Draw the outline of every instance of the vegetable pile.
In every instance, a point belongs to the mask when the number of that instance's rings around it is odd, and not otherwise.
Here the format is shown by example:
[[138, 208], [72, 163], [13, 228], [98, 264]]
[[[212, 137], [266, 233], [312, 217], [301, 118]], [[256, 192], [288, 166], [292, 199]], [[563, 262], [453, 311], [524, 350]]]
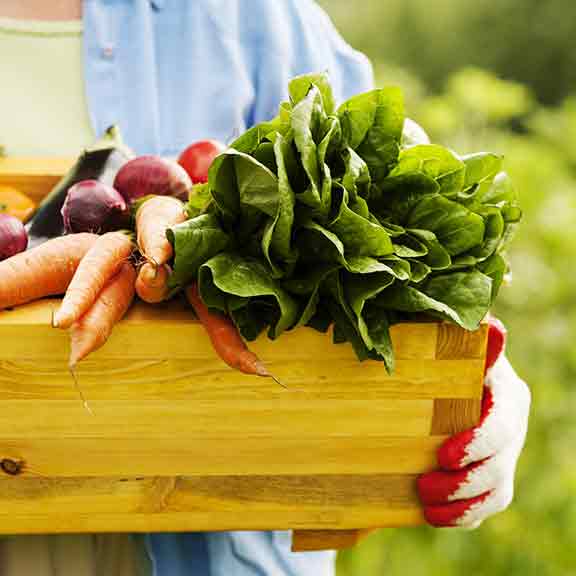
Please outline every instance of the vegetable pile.
[[325, 75], [309, 75], [296, 78], [289, 85], [290, 100], [281, 104], [278, 117], [253, 127], [216, 158], [210, 169], [208, 182], [190, 202], [187, 209], [192, 218], [167, 231], [176, 253], [170, 284], [174, 290], [197, 281], [201, 298], [208, 307], [229, 315], [247, 341], [266, 329], [270, 339], [303, 324], [324, 331], [332, 324], [334, 342], [351, 342], [359, 359], [381, 359], [390, 372], [395, 361], [388, 327], [423, 313], [443, 318], [471, 330], [479, 325], [497, 294], [507, 268], [502, 254], [521, 216], [515, 192], [507, 175], [501, 171], [502, 157], [488, 152], [461, 156], [442, 146], [415, 141], [402, 131], [406, 123], [400, 89], [384, 88], [355, 96], [336, 109], [330, 86]]
[[[77, 385], [73, 370], [87, 355], [104, 345], [115, 326], [126, 313], [136, 294], [147, 303], [158, 303], [168, 298], [173, 248], [167, 237], [167, 229], [186, 220], [185, 204], [178, 198], [187, 197], [193, 184], [184, 167], [173, 161], [153, 156], [133, 157], [123, 145], [118, 130], [112, 127], [98, 143], [83, 153], [69, 172], [40, 205], [31, 227], [30, 238], [36, 246], [25, 252], [29, 237], [21, 221], [7, 213], [0, 213], [0, 310], [49, 296], [65, 294], [59, 306], [53, 313], [52, 326], [68, 330], [70, 341], [69, 367]], [[249, 374], [274, 378], [257, 356], [248, 349], [235, 326], [228, 317], [208, 309], [200, 298], [194, 284], [186, 288], [186, 297], [205, 327], [217, 353], [229, 366]], [[185, 150], [184, 157], [188, 169], [193, 169], [194, 181], [206, 182], [208, 169], [216, 153], [225, 147], [213, 141], [199, 141]], [[15, 197], [21, 205], [21, 196], [10, 191], [10, 199]], [[59, 209], [61, 213], [54, 223], [54, 212]], [[78, 386], [84, 406], [89, 408]], [[10, 210], [16, 205], [11, 199]]]
[[455, 323], [466, 329], [475, 329], [488, 311], [497, 294], [507, 268], [503, 253], [521, 217], [517, 196], [496, 154], [482, 152], [461, 157], [447, 148], [429, 143], [425, 134], [405, 119], [401, 91], [391, 87], [355, 96], [336, 109], [329, 82], [323, 74], [297, 77], [289, 85], [290, 100], [281, 104], [278, 116], [247, 131], [228, 148], [209, 140], [186, 147], [178, 162], [153, 156], [132, 157], [113, 126], [100, 141], [81, 155], [74, 167], [41, 204], [29, 229], [31, 241], [49, 239], [24, 252], [28, 239], [21, 221], [5, 213], [0, 223], [0, 310], [47, 296], [66, 294], [53, 318], [53, 326], [70, 331], [70, 368], [105, 343], [116, 323], [124, 316], [135, 296], [154, 304], [182, 291], [206, 329], [217, 353], [231, 367], [256, 376], [274, 377], [245, 344], [266, 330], [270, 339], [303, 324], [324, 332], [332, 325], [334, 343], [351, 342], [359, 359], [379, 359], [392, 372], [394, 359], [389, 326], [426, 313]]

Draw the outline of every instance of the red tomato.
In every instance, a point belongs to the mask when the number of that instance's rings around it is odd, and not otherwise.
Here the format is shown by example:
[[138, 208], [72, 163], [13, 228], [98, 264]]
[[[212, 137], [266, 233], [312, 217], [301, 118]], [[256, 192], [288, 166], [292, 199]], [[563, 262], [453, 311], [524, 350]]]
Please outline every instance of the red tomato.
[[193, 183], [202, 183], [207, 181], [209, 168], [214, 158], [222, 152], [225, 148], [223, 144], [214, 140], [203, 140], [194, 143], [187, 147], [181, 154], [178, 159], [178, 163], [184, 168], [190, 177]]

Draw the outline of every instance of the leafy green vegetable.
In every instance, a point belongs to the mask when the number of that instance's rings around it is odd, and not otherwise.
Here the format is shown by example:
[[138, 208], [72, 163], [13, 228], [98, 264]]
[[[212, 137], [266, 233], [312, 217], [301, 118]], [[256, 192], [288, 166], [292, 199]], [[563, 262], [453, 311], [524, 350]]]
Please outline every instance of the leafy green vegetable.
[[338, 112], [343, 129], [343, 133], [349, 144], [363, 159], [368, 166], [373, 180], [381, 180], [389, 171], [399, 154], [404, 120], [404, 107], [402, 93], [398, 88], [392, 87], [373, 91], [353, 97], [341, 106]]
[[483, 152], [468, 155], [461, 158], [465, 166], [465, 171], [464, 192], [472, 187], [483, 184], [487, 182], [490, 183], [501, 170], [502, 164], [502, 156], [496, 154]]
[[[294, 217], [294, 195], [287, 174], [285, 158], [289, 145], [280, 134], [273, 145], [278, 174], [278, 187], [276, 215], [266, 226], [262, 239], [262, 250], [272, 270], [278, 270], [272, 260], [272, 256], [278, 256], [287, 266], [297, 258], [291, 247], [291, 234]], [[277, 271], [274, 275], [281, 276]]]
[[209, 184], [207, 183], [194, 184], [188, 203], [187, 202], [186, 208], [187, 214], [189, 218], [193, 218], [206, 210], [212, 198]]
[[475, 329], [493, 303], [507, 268], [503, 253], [521, 218], [517, 195], [502, 167], [502, 157], [485, 151], [461, 157], [441, 145], [410, 142], [402, 137], [404, 118], [402, 93], [394, 87], [356, 95], [337, 109], [325, 74], [297, 76], [289, 85], [289, 100], [281, 104], [278, 117], [249, 129], [211, 164], [208, 184], [195, 189], [187, 207], [190, 220], [167, 231], [176, 253], [171, 283], [175, 290], [197, 280], [204, 303], [228, 314], [246, 339], [255, 339], [264, 329], [272, 339], [297, 326], [307, 325], [324, 332], [333, 323], [334, 343], [350, 342], [360, 359], [380, 359], [389, 371], [395, 366], [389, 325], [425, 313], [454, 322], [467, 329]]
[[463, 253], [482, 242], [484, 235], [484, 222], [482, 217], [459, 204], [442, 196], [421, 199], [408, 216], [407, 227], [419, 228], [432, 231], [446, 250], [451, 256]]
[[195, 278], [201, 264], [228, 247], [230, 242], [229, 236], [223, 231], [216, 216], [209, 214], [203, 214], [173, 227], [167, 230], [167, 236], [174, 249], [175, 256], [173, 273], [170, 277], [170, 286], [174, 288], [180, 286], [186, 286]]
[[454, 322], [466, 329], [472, 330], [477, 328], [480, 322], [485, 315], [490, 303], [491, 279], [478, 271], [471, 272], [458, 272], [435, 277], [430, 280], [420, 289], [396, 284], [381, 294], [377, 301], [380, 306], [384, 308], [409, 312], [431, 312]]
[[437, 145], [427, 144], [421, 144], [404, 149], [399, 156], [397, 165], [390, 175], [395, 176], [406, 174], [421, 173], [425, 174], [436, 181], [442, 194], [446, 196], [454, 196], [464, 187], [466, 165], [447, 149]]
[[499, 254], [495, 254], [479, 265], [479, 269], [486, 275], [492, 279], [491, 303], [493, 303], [500, 287], [507, 269], [507, 264], [503, 257]]
[[309, 74], [300, 76], [291, 80], [289, 87], [290, 98], [293, 103], [298, 103], [308, 95], [312, 87], [316, 87], [319, 91], [321, 95], [323, 104], [323, 109], [327, 115], [332, 115], [335, 110], [335, 104], [331, 87], [326, 74]]
[[330, 231], [334, 232], [343, 244], [346, 254], [362, 256], [385, 256], [393, 253], [393, 247], [390, 237], [384, 228], [353, 211], [347, 204], [347, 193], [345, 189], [341, 188], [336, 190], [340, 195], [340, 205], [337, 215], [328, 227]]
[[[210, 259], [201, 266], [199, 273], [200, 292], [203, 298], [206, 293], [206, 285], [213, 295], [217, 294], [217, 290], [224, 294], [230, 294], [244, 298], [263, 297], [270, 297], [271, 306], [275, 306], [274, 321], [269, 332], [270, 338], [275, 338], [285, 330], [293, 326], [297, 318], [297, 303], [270, 276], [265, 266], [256, 260], [243, 258], [235, 253], [222, 252]], [[216, 302], [212, 303], [208, 300], [207, 305], [216, 305]], [[219, 299], [217, 307], [221, 307]]]

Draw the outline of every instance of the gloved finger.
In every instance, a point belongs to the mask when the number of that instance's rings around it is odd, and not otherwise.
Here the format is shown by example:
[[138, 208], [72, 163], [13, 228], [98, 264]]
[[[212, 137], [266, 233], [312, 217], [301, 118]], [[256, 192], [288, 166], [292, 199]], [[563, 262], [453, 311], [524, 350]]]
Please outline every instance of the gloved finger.
[[456, 501], [445, 504], [437, 505], [430, 505], [424, 506], [423, 510], [426, 521], [433, 526], [441, 527], [458, 526], [467, 513], [472, 510], [477, 506], [481, 506], [491, 494], [488, 492], [471, 499]]
[[484, 460], [503, 450], [517, 438], [525, 438], [530, 402], [530, 393], [528, 387], [515, 373], [505, 356], [500, 356], [495, 365], [489, 370], [486, 380], [482, 420], [478, 426], [447, 439], [438, 451], [438, 462], [441, 467], [448, 470], [460, 469], [474, 462]]
[[[445, 504], [453, 500], [452, 496], [457, 493], [461, 486], [466, 484], [474, 470], [484, 463], [476, 463], [464, 469], [453, 471], [435, 470], [421, 475], [417, 480], [417, 489], [420, 500], [425, 505], [436, 505]], [[482, 489], [477, 495], [487, 491]]]
[[461, 470], [455, 471], [446, 471], [438, 470], [422, 475], [417, 482], [418, 493], [422, 502], [427, 505], [434, 505], [443, 504], [457, 500], [462, 500], [476, 497], [486, 492], [498, 489], [506, 482], [512, 481], [521, 448], [521, 443], [517, 441], [493, 457], [471, 465]]
[[509, 506], [513, 498], [513, 486], [511, 481], [496, 489], [468, 499], [458, 500], [442, 505], [424, 506], [424, 514], [427, 522], [434, 526], [459, 526], [471, 529], [477, 527], [488, 517], [504, 510]]

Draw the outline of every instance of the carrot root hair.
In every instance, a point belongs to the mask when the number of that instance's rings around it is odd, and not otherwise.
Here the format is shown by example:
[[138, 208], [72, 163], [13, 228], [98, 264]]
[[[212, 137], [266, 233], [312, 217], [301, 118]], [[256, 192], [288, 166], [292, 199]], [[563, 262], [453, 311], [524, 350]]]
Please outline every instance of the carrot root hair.
[[79, 384], [77, 376], [75, 372], [75, 364], [69, 364], [69, 371], [74, 382], [75, 387], [79, 397], [86, 411], [92, 415], [94, 414], [85, 397], [83, 393]]

